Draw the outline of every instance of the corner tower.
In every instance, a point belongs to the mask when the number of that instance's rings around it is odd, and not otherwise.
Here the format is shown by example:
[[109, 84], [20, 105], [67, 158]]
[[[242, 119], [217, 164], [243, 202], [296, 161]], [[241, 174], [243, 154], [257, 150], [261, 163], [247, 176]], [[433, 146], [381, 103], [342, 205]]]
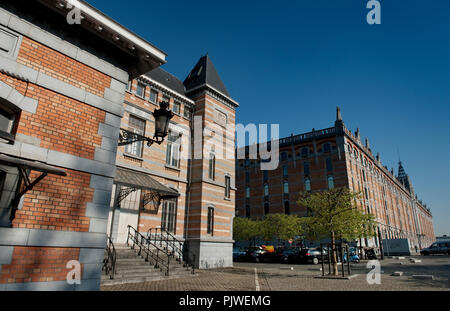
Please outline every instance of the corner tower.
[[184, 82], [187, 96], [195, 102], [193, 125], [193, 157], [190, 164], [190, 181], [186, 230], [186, 238], [191, 257], [199, 268], [229, 267], [233, 265], [232, 256], [232, 225], [235, 212], [235, 161], [234, 157], [235, 135], [235, 112], [239, 104], [233, 100], [217, 72], [210, 58], [206, 55], [200, 58]]

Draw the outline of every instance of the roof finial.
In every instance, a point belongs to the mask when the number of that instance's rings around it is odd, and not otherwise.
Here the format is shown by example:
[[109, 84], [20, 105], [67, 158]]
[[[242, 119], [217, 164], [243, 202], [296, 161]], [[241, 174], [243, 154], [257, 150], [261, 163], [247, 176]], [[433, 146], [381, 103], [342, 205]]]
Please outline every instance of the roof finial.
[[342, 116], [341, 111], [339, 106], [337, 106], [336, 113], [336, 121], [342, 121]]
[[359, 129], [358, 127], [355, 133], [355, 137], [356, 137], [358, 141], [361, 141], [361, 138]]
[[370, 150], [370, 145], [368, 137], [367, 139], [366, 137], [365, 142], [366, 148]]

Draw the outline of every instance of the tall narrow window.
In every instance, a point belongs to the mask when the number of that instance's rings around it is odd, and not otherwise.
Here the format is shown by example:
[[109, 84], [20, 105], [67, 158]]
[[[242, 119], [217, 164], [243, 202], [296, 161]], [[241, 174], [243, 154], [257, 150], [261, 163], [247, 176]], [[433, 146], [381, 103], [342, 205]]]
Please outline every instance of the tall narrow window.
[[286, 152], [282, 152], [281, 155], [281, 161], [286, 161], [288, 157], [288, 153]]
[[332, 171], [333, 169], [332, 162], [331, 158], [327, 158], [326, 161], [326, 168], [328, 172]]
[[184, 108], [184, 117], [188, 119], [189, 120], [191, 120], [192, 116], [192, 109], [189, 107], [185, 105]]
[[157, 103], [157, 100], [158, 94], [155, 90], [151, 89], [150, 92], [150, 94], [149, 101], [155, 104]]
[[307, 192], [311, 191], [311, 182], [309, 178], [305, 179], [305, 191], [307, 191]]
[[0, 203], [1, 201], [2, 195], [5, 181], [6, 179], [6, 172], [0, 170]]
[[145, 91], [146, 87], [144, 83], [138, 82], [136, 90], [136, 95], [143, 98], [145, 97]]
[[207, 226], [207, 234], [213, 235], [214, 229], [214, 208], [212, 207], [208, 207], [208, 211]]
[[249, 172], [245, 172], [245, 180], [246, 184], [249, 184], [250, 182], [250, 173]]
[[229, 199], [231, 196], [231, 177], [229, 176], [225, 176], [225, 198]]
[[180, 103], [176, 101], [174, 101], [173, 105], [173, 109], [172, 109], [175, 114], [179, 115], [180, 113]]
[[212, 153], [210, 153], [209, 158], [209, 173], [208, 175], [209, 179], [214, 180], [215, 178], [215, 155]]
[[268, 181], [268, 172], [269, 171], [265, 170], [263, 172], [263, 181], [266, 182]]
[[246, 187], [246, 199], [250, 199], [250, 187]]
[[251, 210], [249, 205], [246, 205], [246, 207], [245, 216], [248, 218], [252, 217], [251, 216]]
[[177, 203], [175, 200], [166, 200], [168, 201], [164, 201], [162, 211], [161, 223], [161, 227], [162, 229], [174, 234], [176, 233]]
[[170, 132], [169, 131], [168, 138], [166, 157], [166, 164], [173, 167], [178, 168], [179, 168], [180, 164], [179, 153], [180, 155], [180, 136], [178, 133]]
[[265, 215], [269, 214], [269, 204], [270, 203], [266, 202], [264, 204], [264, 213]]
[[132, 91], [132, 82], [133, 81], [129, 80], [127, 86], [127, 91], [130, 92]]
[[[132, 115], [129, 116], [128, 129], [129, 131], [143, 136], [145, 135], [145, 131], [146, 121], [136, 117]], [[133, 155], [138, 157], [142, 157], [143, 143], [142, 141], [138, 141], [131, 144], [126, 145], [125, 152], [128, 154]]]
[[310, 169], [309, 164], [308, 162], [304, 162], [304, 175], [306, 176], [310, 175]]
[[283, 173], [283, 177], [288, 177], [288, 168], [286, 165], [282, 167]]
[[283, 190], [284, 194], [289, 194], [289, 184], [287, 181], [283, 183]]
[[264, 187], [264, 197], [268, 197], [269, 195], [269, 188], [268, 184], [265, 184]]
[[290, 215], [290, 203], [289, 201], [285, 201], [284, 205], [285, 213], [286, 215]]
[[334, 177], [332, 176], [328, 176], [328, 189], [333, 189], [334, 187]]
[[305, 148], [302, 148], [301, 152], [302, 158], [307, 158], [309, 155], [309, 149], [307, 147], [303, 147]]

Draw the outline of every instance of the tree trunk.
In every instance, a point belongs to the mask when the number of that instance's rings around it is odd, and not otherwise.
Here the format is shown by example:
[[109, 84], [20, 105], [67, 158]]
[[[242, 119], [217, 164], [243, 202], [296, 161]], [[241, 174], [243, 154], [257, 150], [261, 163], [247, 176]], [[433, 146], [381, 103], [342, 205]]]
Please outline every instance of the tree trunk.
[[337, 276], [339, 274], [338, 271], [337, 258], [336, 249], [335, 238], [335, 234], [333, 230], [331, 233], [331, 240], [332, 256], [333, 274], [333, 275]]

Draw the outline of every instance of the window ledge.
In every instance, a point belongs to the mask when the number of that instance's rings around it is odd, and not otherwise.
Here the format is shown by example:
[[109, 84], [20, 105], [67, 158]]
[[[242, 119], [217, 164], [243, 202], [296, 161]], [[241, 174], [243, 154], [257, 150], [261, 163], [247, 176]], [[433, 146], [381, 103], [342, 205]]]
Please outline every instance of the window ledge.
[[124, 152], [123, 155], [126, 157], [132, 158], [136, 160], [144, 161], [143, 157], [141, 157], [127, 153]]
[[165, 163], [165, 168], [172, 169], [173, 170], [180, 171], [182, 170], [178, 167], [173, 166], [166, 164]]

